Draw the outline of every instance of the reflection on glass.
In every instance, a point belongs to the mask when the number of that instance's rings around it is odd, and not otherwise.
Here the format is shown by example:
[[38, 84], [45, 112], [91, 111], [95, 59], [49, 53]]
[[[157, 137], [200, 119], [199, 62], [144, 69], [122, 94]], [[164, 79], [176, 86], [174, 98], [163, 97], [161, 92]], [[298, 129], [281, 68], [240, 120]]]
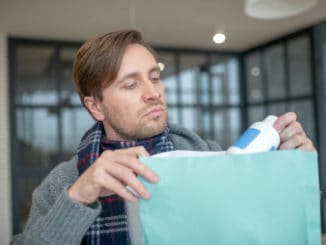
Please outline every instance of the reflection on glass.
[[58, 150], [58, 135], [57, 120], [58, 120], [56, 112], [50, 109], [31, 109], [27, 108], [25, 109], [17, 109], [16, 113], [17, 141], [19, 149], [16, 150], [21, 153], [18, 155], [21, 159], [20, 164], [27, 168], [32, 167], [42, 168], [42, 166], [46, 168], [54, 165], [56, 160], [55, 156]]
[[223, 85], [225, 82], [224, 83], [225, 78], [224, 77], [224, 73], [220, 74], [214, 73], [216, 74], [212, 74], [212, 80], [211, 78], [212, 84], [212, 88], [213, 96], [212, 100], [214, 105], [219, 105], [223, 103], [225, 98], [223, 97], [227, 95], [227, 93]]
[[168, 121], [171, 125], [172, 124], [178, 125], [179, 124], [178, 115], [178, 111], [180, 111], [176, 108], [171, 106], [168, 109]]
[[201, 74], [200, 76], [202, 69], [204, 72], [206, 68], [205, 68], [207, 63], [206, 56], [202, 55], [191, 55], [185, 54], [180, 57], [180, 74], [179, 72], [181, 91], [181, 103], [186, 104], [195, 104], [197, 99], [196, 95], [197, 87], [200, 82], [199, 81]]
[[183, 108], [181, 111], [182, 120], [183, 124], [184, 127], [191, 130], [197, 130], [197, 112], [195, 108]]
[[300, 101], [294, 101], [290, 102], [290, 110], [296, 113], [298, 117], [298, 120], [302, 125], [305, 130], [306, 133], [311, 139], [314, 143], [316, 146], [316, 138], [314, 120], [311, 119], [314, 118], [314, 112], [313, 103], [309, 100], [302, 100]]
[[241, 127], [240, 110], [236, 108], [233, 108], [229, 109], [221, 109], [215, 112], [214, 117], [215, 138], [216, 136], [215, 140], [221, 145], [223, 149], [227, 149], [239, 136]]
[[65, 106], [74, 105], [81, 105], [81, 102], [75, 87], [72, 81], [72, 72], [73, 62], [75, 55], [77, 51], [77, 48], [64, 48], [60, 50], [60, 62], [61, 66], [60, 73], [60, 99], [61, 103]]
[[189, 70], [185, 70], [180, 73], [180, 78], [181, 84], [180, 82], [181, 88], [181, 103], [186, 104], [195, 104], [196, 100], [196, 92], [195, 94], [196, 88], [196, 78], [198, 75], [198, 71], [195, 69], [187, 69]]
[[56, 92], [56, 86], [53, 74], [55, 69], [54, 58], [54, 47], [27, 46], [22, 45], [17, 48], [16, 52], [17, 58], [16, 67], [17, 71], [16, 78], [16, 88], [15, 101], [19, 104], [41, 104], [52, 105], [58, 102], [58, 98]]
[[258, 52], [248, 55], [245, 59], [246, 78], [247, 84], [247, 97], [249, 102], [256, 102], [264, 100], [262, 75], [261, 68], [262, 70], [260, 55]]
[[229, 87], [229, 102], [232, 104], [236, 104], [240, 103], [240, 98], [239, 93], [240, 95], [239, 86], [239, 71], [238, 69], [239, 65], [237, 59], [233, 58], [229, 58], [231, 59], [228, 59], [227, 68], [228, 66], [227, 73], [228, 81], [226, 81]]
[[165, 97], [167, 104], [177, 104], [177, 86], [176, 77], [174, 76], [169, 76], [171, 77], [166, 77], [163, 82], [163, 83], [165, 90]]
[[64, 109], [62, 112], [62, 124], [63, 146], [63, 154], [68, 158], [72, 157], [76, 152], [78, 146], [80, 142], [81, 138], [84, 134], [94, 123], [94, 119], [90, 115], [86, 109], [82, 108], [73, 108], [69, 109]]
[[289, 109], [287, 104], [282, 102], [278, 103], [274, 103], [268, 106], [268, 114], [279, 116], [288, 111]]
[[206, 111], [203, 111], [201, 119], [202, 119], [202, 126], [203, 130], [205, 133], [206, 137], [208, 137], [210, 133], [211, 125], [211, 115], [209, 111], [205, 110]]
[[285, 97], [286, 93], [285, 86], [285, 72], [284, 55], [284, 51], [283, 46], [279, 45], [275, 45], [265, 50], [267, 51], [265, 53], [266, 61], [266, 65], [267, 87], [267, 93], [268, 99], [274, 99], [281, 98]]
[[175, 67], [175, 58], [173, 54], [173, 53], [162, 52], [158, 52], [158, 62], [160, 62], [164, 65], [164, 69], [161, 73], [161, 78], [163, 82], [165, 89], [165, 97], [168, 104], [176, 104], [177, 102], [177, 83]]
[[239, 88], [238, 67], [238, 63], [236, 59], [227, 57], [219, 58], [221, 57], [215, 57], [212, 62], [210, 69], [210, 73], [212, 78], [213, 102], [215, 105], [226, 104], [226, 103], [233, 104], [238, 104], [240, 100], [239, 99]]
[[199, 84], [199, 99], [200, 105], [205, 106], [209, 105], [210, 99], [210, 92], [209, 81], [209, 77], [207, 72], [202, 72], [201, 74], [201, 78]]
[[309, 40], [307, 36], [303, 36], [292, 40], [288, 42], [289, 62], [289, 68], [290, 90], [290, 95], [296, 96], [301, 95], [310, 95], [312, 91], [311, 71], [310, 60], [310, 48]]
[[248, 118], [249, 126], [258, 121], [262, 121], [266, 116], [267, 114], [265, 107], [262, 105], [258, 105], [260, 106], [250, 106], [248, 109]]

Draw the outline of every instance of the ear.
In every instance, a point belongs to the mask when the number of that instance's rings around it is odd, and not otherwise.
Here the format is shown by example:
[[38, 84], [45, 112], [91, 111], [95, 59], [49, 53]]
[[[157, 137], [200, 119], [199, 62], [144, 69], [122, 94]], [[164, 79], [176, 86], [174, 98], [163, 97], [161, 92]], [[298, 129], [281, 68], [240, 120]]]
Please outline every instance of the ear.
[[95, 119], [99, 121], [103, 121], [105, 118], [105, 117], [101, 109], [101, 107], [99, 101], [92, 96], [86, 96], [83, 98], [84, 104], [89, 111]]

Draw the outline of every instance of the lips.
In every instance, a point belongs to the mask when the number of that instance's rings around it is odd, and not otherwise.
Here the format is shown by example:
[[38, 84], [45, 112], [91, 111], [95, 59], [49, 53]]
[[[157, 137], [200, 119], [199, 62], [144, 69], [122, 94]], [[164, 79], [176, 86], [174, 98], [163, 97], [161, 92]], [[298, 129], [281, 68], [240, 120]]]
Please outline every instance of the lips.
[[146, 115], [143, 116], [148, 117], [157, 117], [161, 115], [163, 113], [164, 109], [161, 107], [157, 107], [152, 109], [148, 112], [144, 114]]

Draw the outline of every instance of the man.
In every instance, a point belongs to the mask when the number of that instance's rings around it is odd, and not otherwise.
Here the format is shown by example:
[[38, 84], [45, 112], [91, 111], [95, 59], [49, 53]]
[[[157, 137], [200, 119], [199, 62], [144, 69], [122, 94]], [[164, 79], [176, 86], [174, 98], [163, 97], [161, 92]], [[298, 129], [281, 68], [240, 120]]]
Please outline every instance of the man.
[[[12, 244], [131, 244], [129, 231], [135, 226], [128, 217], [137, 216], [131, 209], [126, 210], [126, 205], [137, 201], [137, 197], [130, 190], [130, 186], [141, 198], [148, 199], [151, 195], [135, 176], [140, 175], [155, 184], [159, 180], [159, 176], [139, 161], [139, 157], [177, 149], [192, 150], [221, 150], [217, 144], [206, 142], [194, 133], [179, 127], [167, 125], [167, 110], [164, 95], [164, 89], [160, 76], [160, 71], [152, 49], [144, 43], [138, 31], [118, 31], [99, 36], [86, 42], [79, 50], [76, 56], [73, 69], [74, 82], [83, 103], [96, 122], [85, 134], [80, 143], [76, 157], [68, 162], [63, 162], [56, 167], [34, 192], [30, 216], [24, 232], [14, 237]], [[315, 151], [311, 141], [307, 138], [294, 113], [285, 113], [275, 122], [274, 127], [280, 132], [281, 142], [280, 149], [289, 149], [298, 148], [308, 151]]]

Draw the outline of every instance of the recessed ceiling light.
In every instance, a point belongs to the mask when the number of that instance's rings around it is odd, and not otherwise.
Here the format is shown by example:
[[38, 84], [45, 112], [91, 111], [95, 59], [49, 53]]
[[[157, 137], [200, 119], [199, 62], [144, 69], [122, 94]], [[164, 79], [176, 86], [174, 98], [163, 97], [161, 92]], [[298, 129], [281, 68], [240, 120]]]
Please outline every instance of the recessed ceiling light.
[[220, 44], [224, 42], [226, 38], [224, 34], [222, 33], [216, 33], [213, 37], [213, 41], [218, 44]]
[[159, 67], [161, 72], [162, 71], [163, 71], [165, 67], [164, 63], [160, 62], [158, 62], [157, 64]]
[[294, 16], [309, 10], [317, 4], [318, 0], [245, 0], [245, 13], [249, 16], [254, 18], [263, 19], [276, 19]]
[[253, 77], [258, 77], [260, 74], [260, 68], [257, 66], [255, 66], [251, 68], [250, 72]]

